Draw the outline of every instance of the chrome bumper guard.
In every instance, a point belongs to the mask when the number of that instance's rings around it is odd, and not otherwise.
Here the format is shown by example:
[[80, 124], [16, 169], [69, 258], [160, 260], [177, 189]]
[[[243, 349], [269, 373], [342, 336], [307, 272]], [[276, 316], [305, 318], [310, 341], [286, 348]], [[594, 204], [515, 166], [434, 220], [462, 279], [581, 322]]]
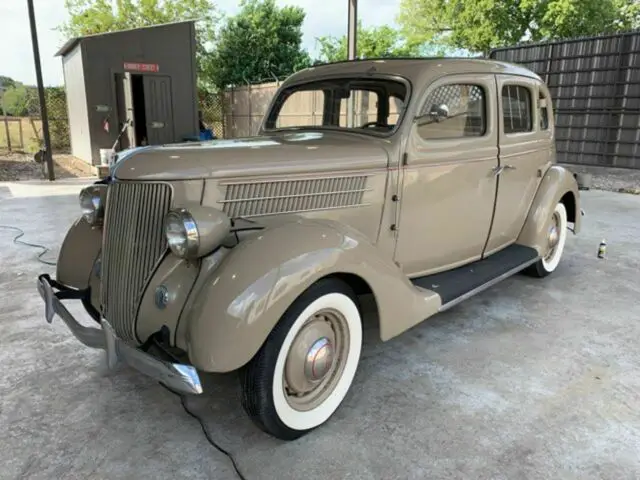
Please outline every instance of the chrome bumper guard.
[[83, 292], [70, 289], [61, 290], [57, 293], [53, 291], [54, 286], [59, 289], [64, 287], [53, 280], [46, 274], [38, 276], [37, 289], [45, 304], [45, 320], [51, 324], [56, 313], [60, 317], [78, 340], [89, 347], [105, 349], [107, 365], [112, 370], [120, 361], [167, 386], [174, 391], [191, 394], [201, 394], [203, 390], [199, 376], [195, 368], [191, 365], [168, 362], [151, 355], [140, 349], [127, 344], [116, 336], [113, 329], [106, 319], [100, 319], [101, 329], [81, 325], [65, 307], [60, 299], [75, 298], [82, 298]]

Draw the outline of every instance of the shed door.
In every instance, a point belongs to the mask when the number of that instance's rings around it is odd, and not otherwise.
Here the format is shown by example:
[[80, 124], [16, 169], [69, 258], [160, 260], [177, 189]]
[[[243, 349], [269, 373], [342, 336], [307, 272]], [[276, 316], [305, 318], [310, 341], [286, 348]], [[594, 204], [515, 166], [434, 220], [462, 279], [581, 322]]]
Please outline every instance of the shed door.
[[116, 74], [116, 91], [118, 115], [118, 133], [124, 127], [125, 123], [129, 122], [126, 131], [126, 135], [121, 136], [120, 147], [122, 149], [138, 145], [138, 139], [136, 139], [134, 124], [135, 120], [134, 115], [134, 111], [132, 87], [131, 74], [127, 72], [123, 74]]
[[157, 144], [172, 143], [175, 139], [172, 107], [171, 86], [171, 78], [168, 76], [145, 75], [143, 78], [143, 83], [145, 103], [145, 110], [148, 144]]

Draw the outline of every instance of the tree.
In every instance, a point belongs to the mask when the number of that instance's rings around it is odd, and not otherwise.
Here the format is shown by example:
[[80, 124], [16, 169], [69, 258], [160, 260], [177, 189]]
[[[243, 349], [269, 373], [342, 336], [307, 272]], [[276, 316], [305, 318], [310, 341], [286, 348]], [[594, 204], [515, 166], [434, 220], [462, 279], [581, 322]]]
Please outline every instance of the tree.
[[214, 87], [221, 89], [231, 85], [243, 85], [283, 77], [310, 65], [310, 58], [307, 52], [302, 49], [302, 27], [305, 17], [303, 8], [289, 6], [277, 7], [274, 0], [242, 0], [240, 12], [227, 20], [218, 33], [214, 52], [209, 59], [207, 73]]
[[400, 11], [397, 19], [402, 31], [413, 44], [436, 40], [443, 41], [452, 46], [486, 54], [493, 48], [517, 43], [524, 40], [538, 41], [592, 35], [616, 31], [633, 27], [639, 15], [638, 0], [477, 0], [473, 2], [462, 0], [401, 0]]
[[67, 22], [58, 27], [68, 38], [149, 26], [172, 22], [197, 19], [197, 47], [196, 56], [198, 73], [202, 75], [209, 52], [209, 44], [213, 41], [215, 23], [218, 18], [212, 0], [65, 0], [65, 5], [69, 18]]
[[27, 116], [33, 109], [33, 104], [37, 97], [37, 92], [35, 87], [26, 86], [20, 83], [16, 82], [15, 86], [5, 90], [2, 100], [4, 109], [9, 116]]
[[0, 90], [3, 88], [8, 88], [15, 87], [16, 85], [16, 81], [9, 77], [0, 75]]
[[[389, 26], [374, 27], [365, 30], [360, 24], [358, 28], [357, 51], [358, 58], [377, 58], [400, 57], [415, 56], [419, 54], [419, 46], [416, 44], [408, 44], [399, 31]], [[319, 46], [319, 60], [323, 62], [332, 62], [344, 60], [348, 59], [348, 54], [347, 35], [342, 37], [324, 36], [317, 39]]]

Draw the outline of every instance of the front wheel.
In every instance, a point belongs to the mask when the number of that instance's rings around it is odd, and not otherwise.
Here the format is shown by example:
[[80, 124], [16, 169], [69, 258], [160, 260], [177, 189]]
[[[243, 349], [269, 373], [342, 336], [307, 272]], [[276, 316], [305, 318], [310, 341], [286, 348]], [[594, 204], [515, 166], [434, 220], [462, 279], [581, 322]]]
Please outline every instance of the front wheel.
[[568, 224], [566, 208], [563, 203], [558, 203], [552, 213], [547, 232], [547, 242], [545, 254], [542, 258], [525, 270], [526, 274], [536, 277], [545, 277], [554, 271], [557, 267], [561, 259], [566, 241]]
[[241, 372], [242, 402], [244, 409], [258, 427], [273, 436], [285, 440], [294, 440], [327, 421], [340, 405], [350, 388], [358, 366], [362, 343], [362, 322], [354, 293], [348, 285], [337, 279], [325, 279], [313, 285], [296, 300], [282, 317], [259, 351]]

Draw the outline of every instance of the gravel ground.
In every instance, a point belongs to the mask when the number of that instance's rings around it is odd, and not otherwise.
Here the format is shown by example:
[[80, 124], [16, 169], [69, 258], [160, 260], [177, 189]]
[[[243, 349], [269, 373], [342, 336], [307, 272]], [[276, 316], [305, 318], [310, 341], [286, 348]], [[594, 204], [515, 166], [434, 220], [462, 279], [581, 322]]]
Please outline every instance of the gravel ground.
[[[33, 159], [33, 155], [17, 153], [0, 153], [0, 181], [10, 181], [37, 180], [47, 178], [46, 165], [36, 163]], [[54, 171], [56, 179], [88, 177], [95, 176], [90, 165], [70, 155], [58, 154], [54, 156]]]
[[587, 173], [592, 175], [592, 189], [636, 194], [640, 194], [640, 170], [590, 166], [584, 166], [569, 164], [562, 165], [574, 173]]

